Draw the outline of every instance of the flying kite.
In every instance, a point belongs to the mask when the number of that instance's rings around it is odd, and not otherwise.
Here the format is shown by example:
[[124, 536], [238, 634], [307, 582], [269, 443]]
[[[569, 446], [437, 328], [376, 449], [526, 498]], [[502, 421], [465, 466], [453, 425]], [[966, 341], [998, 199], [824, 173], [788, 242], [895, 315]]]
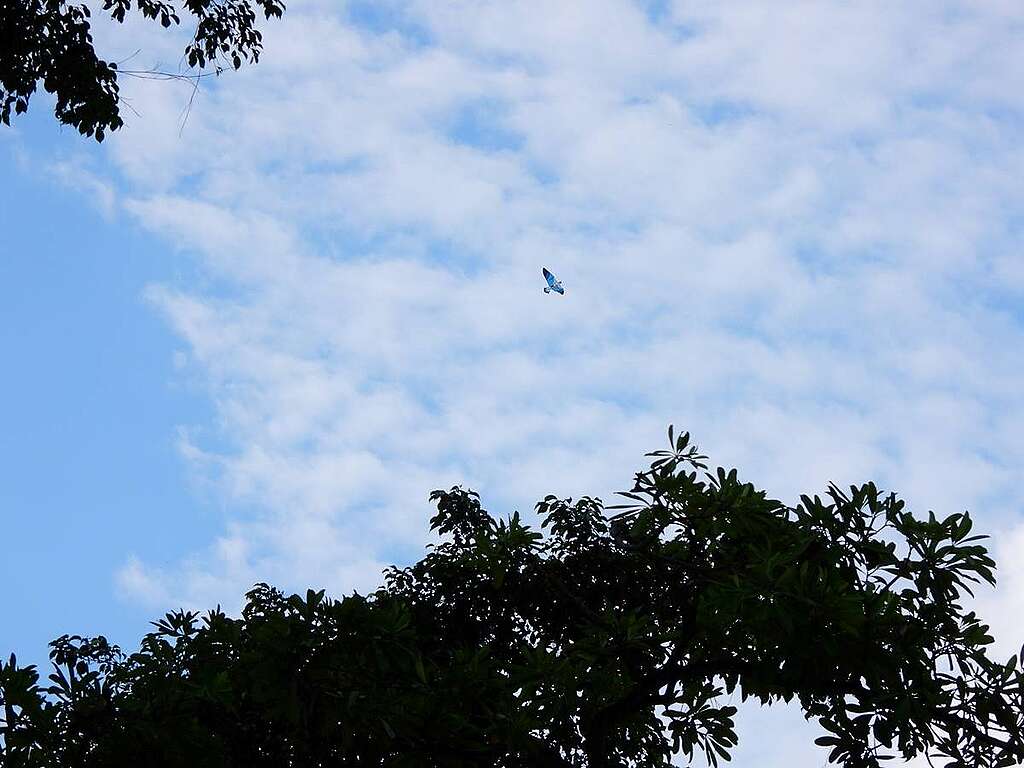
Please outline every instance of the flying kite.
[[557, 280], [553, 274], [546, 268], [542, 268], [543, 274], [547, 282], [547, 286], [543, 289], [545, 293], [549, 293], [553, 291], [558, 293], [564, 295], [564, 288], [561, 281]]

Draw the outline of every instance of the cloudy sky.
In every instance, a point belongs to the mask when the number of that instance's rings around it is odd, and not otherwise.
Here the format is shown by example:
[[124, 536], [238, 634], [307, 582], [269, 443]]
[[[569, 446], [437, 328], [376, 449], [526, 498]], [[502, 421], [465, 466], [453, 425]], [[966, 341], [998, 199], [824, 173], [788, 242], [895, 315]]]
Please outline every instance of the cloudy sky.
[[[177, 605], [237, 607], [246, 588], [263, 579], [293, 590], [320, 585], [337, 594], [374, 587], [384, 564], [414, 561], [427, 541], [428, 492], [457, 483], [477, 489], [492, 512], [528, 511], [544, 494], [613, 496], [663, 443], [668, 423], [690, 431], [704, 452], [785, 501], [838, 484], [875, 480], [922, 513], [970, 510], [996, 549], [1002, 584], [979, 600], [1007, 657], [1024, 639], [1024, 450], [1024, 186], [1024, 14], [1015, 0], [872, 2], [730, 2], [293, 0], [283, 21], [268, 26], [261, 64], [203, 85], [183, 123], [190, 90], [180, 84], [127, 81], [127, 127], [98, 147], [55, 125], [44, 96], [14, 128], [0, 131], [0, 338], [5, 376], [0, 377], [0, 513], [7, 608], [0, 617], [0, 651], [41, 662], [47, 640], [65, 632], [105, 633], [129, 647], [152, 618]], [[743, 710], [739, 763], [816, 768], [826, 760], [798, 712]], [[97, 31], [104, 57], [175, 69], [182, 43], [151, 24]], [[564, 279], [565, 297], [542, 294], [542, 265]]]

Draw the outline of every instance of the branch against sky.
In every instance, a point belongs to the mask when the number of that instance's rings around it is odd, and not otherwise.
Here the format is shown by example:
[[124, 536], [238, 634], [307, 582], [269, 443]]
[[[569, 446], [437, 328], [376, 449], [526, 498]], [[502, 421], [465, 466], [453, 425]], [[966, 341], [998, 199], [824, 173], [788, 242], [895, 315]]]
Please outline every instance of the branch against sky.
[[[59, 121], [99, 140], [123, 125], [120, 110], [122, 102], [118, 81], [119, 75], [147, 77], [159, 73], [119, 69], [118, 64], [101, 59], [94, 50], [89, 5], [69, 3], [65, 0], [1, 0], [0, 5], [0, 121], [10, 126], [12, 108], [15, 115], [25, 113], [39, 83], [56, 97], [55, 115]], [[285, 6], [278, 0], [185, 0], [184, 11], [195, 20], [195, 31], [183, 54], [189, 68], [201, 72], [209, 67], [219, 74], [226, 66], [238, 70], [244, 62], [258, 62], [262, 47], [262, 33], [255, 27], [258, 9], [268, 19], [282, 16]], [[103, 0], [103, 9], [120, 24], [133, 9], [166, 28], [182, 23], [175, 4], [156, 0]], [[170, 77], [187, 77], [182, 73], [161, 73]]]

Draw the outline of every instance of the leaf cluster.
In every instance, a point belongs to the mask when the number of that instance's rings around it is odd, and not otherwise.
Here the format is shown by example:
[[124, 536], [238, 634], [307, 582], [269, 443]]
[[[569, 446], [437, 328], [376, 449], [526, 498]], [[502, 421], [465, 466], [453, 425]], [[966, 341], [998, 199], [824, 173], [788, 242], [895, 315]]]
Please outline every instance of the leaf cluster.
[[[100, 60], [93, 46], [90, 6], [61, 0], [0, 0], [0, 122], [9, 125], [12, 116], [26, 112], [39, 83], [56, 97], [55, 115], [61, 123], [75, 127], [82, 134], [102, 141], [107, 133], [123, 126], [118, 74], [152, 74], [119, 70], [117, 63]], [[189, 66], [201, 70], [212, 67], [218, 74], [227, 66], [238, 70], [244, 62], [257, 62], [262, 50], [262, 36], [256, 25], [258, 10], [268, 19], [282, 16], [285, 6], [280, 0], [183, 0], [183, 10], [196, 21], [195, 33], [184, 51]], [[166, 27], [182, 23], [175, 4], [158, 0], [103, 0], [103, 10], [120, 23], [134, 10]]]

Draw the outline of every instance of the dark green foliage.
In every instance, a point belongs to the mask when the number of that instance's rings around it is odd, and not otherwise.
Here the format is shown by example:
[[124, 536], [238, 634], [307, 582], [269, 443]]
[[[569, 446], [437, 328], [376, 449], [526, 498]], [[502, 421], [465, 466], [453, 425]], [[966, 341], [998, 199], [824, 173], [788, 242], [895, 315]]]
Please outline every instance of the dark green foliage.
[[[39, 82], [56, 97], [55, 114], [59, 121], [101, 141], [107, 132], [121, 127], [117, 64], [99, 59], [93, 46], [88, 5], [74, 5], [65, 0], [0, 0], [0, 121], [9, 126], [12, 108], [15, 114], [25, 113]], [[244, 62], [257, 62], [262, 49], [262, 35], [256, 28], [256, 10], [261, 10], [266, 18], [281, 17], [285, 5], [277, 0], [185, 0], [184, 9], [195, 18], [196, 31], [184, 52], [190, 67], [222, 69], [223, 64], [238, 70]], [[175, 5], [157, 0], [103, 0], [103, 9], [120, 23], [133, 8], [165, 27], [181, 23]]]
[[656, 452], [652, 469], [637, 475], [628, 506], [609, 519], [599, 499], [560, 500], [550, 496], [537, 505], [546, 535], [525, 526], [517, 514], [497, 521], [482, 509], [476, 494], [456, 488], [431, 494], [438, 510], [431, 523], [443, 540], [412, 568], [389, 568], [380, 591], [333, 601], [320, 592], [289, 596], [258, 584], [239, 620], [219, 612], [169, 614], [129, 657], [100, 638], [63, 637], [50, 646], [55, 672], [43, 688], [34, 669], [0, 665], [2, 766], [442, 766], [665, 766], [674, 754], [727, 760], [736, 740], [732, 707], [720, 703], [723, 692], [764, 702], [795, 701], [823, 726], [830, 761], [853, 768], [874, 768], [890, 754], [909, 758], [926, 752], [957, 768], [1012, 766], [1024, 759], [1022, 672], [1015, 657], [1004, 664], [986, 658], [987, 627], [958, 604], [960, 591], [980, 581], [993, 583], [993, 564], [964, 514], [918, 520], [898, 500], [869, 484], [786, 507], [725, 470], [707, 474], [702, 455], [670, 431], [671, 450]]

